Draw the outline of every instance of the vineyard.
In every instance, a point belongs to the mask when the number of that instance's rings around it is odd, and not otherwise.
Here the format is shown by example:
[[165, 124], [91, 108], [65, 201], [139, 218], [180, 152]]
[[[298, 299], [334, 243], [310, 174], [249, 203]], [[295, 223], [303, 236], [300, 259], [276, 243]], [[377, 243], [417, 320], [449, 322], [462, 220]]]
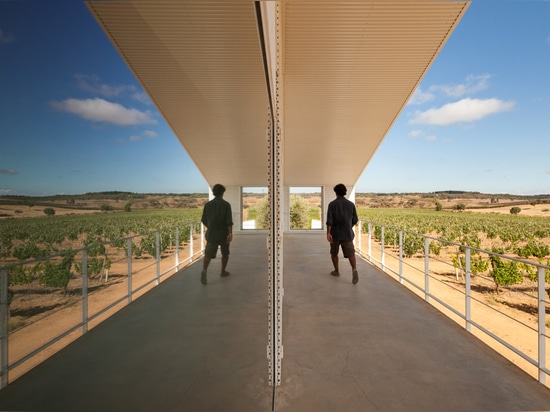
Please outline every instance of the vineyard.
[[[399, 243], [399, 231], [412, 232], [405, 234], [402, 245], [404, 257], [410, 258], [424, 251], [424, 239], [416, 234], [426, 235], [438, 240], [431, 240], [429, 253], [448, 261], [457, 269], [465, 269], [465, 249], [456, 245], [465, 245], [473, 248], [473, 257], [471, 263], [471, 270], [474, 275], [488, 273], [493, 280], [498, 292], [498, 287], [522, 283], [524, 279], [535, 281], [537, 276], [534, 266], [513, 261], [504, 262], [498, 255], [508, 256], [543, 265], [550, 266], [550, 218], [528, 216], [498, 215], [408, 210], [359, 209], [360, 220], [378, 223], [374, 229], [374, 239], [381, 241], [381, 225], [385, 225], [384, 242], [386, 246], [397, 247]], [[477, 248], [494, 253], [483, 258]], [[363, 227], [364, 233], [369, 228]]]
[[[393, 209], [358, 209], [360, 220], [373, 222], [390, 227], [386, 229], [385, 236], [387, 244], [397, 244], [399, 230], [407, 231], [426, 235], [449, 242], [458, 243], [472, 247], [524, 258], [530, 258], [542, 263], [550, 257], [550, 218], [544, 217], [481, 214], [450, 212], [441, 212], [406, 209], [397, 210]], [[424, 244], [417, 241], [413, 236], [409, 236], [409, 240], [404, 246], [406, 255], [411, 256], [419, 251]], [[434, 252], [438, 252], [435, 245]]]
[[[36, 259], [70, 250], [113, 241], [113, 247], [122, 247], [117, 240], [139, 234], [147, 233], [155, 230], [187, 225], [191, 222], [200, 220], [202, 209], [182, 209], [180, 210], [165, 210], [145, 211], [126, 213], [111, 213], [84, 215], [76, 215], [23, 219], [6, 219], [0, 220], [0, 266], [19, 260]], [[152, 252], [149, 246], [150, 239], [144, 239], [132, 249], [135, 254]], [[162, 244], [167, 247], [170, 242], [170, 232], [166, 232]]]
[[[82, 279], [85, 272], [90, 280], [88, 291], [93, 296], [113, 294], [128, 289], [128, 256], [132, 257], [134, 288], [140, 288], [140, 272], [154, 272], [155, 261], [189, 247], [191, 237], [198, 238], [202, 208], [189, 209], [170, 209], [9, 219], [0, 219], [0, 267], [7, 268], [8, 280], [9, 332], [23, 332], [17, 341], [17, 350], [24, 354], [24, 345], [32, 343], [24, 336], [40, 326], [41, 320], [59, 313], [62, 308], [75, 308], [81, 299]], [[550, 218], [513, 215], [481, 214], [414, 209], [387, 209], [358, 207], [358, 214], [363, 223], [362, 232], [367, 233], [370, 223], [373, 241], [396, 255], [401, 237], [403, 254], [410, 264], [422, 268], [425, 242], [421, 235], [430, 236], [429, 255], [443, 264], [435, 275], [457, 288], [464, 286], [455, 274], [465, 269], [465, 245], [472, 247], [471, 272], [480, 286], [485, 279], [493, 282], [494, 289], [485, 286], [478, 288], [491, 304], [506, 302], [507, 307], [521, 310], [529, 323], [536, 310], [536, 299], [514, 298], [509, 290], [507, 298], [499, 298], [499, 286], [506, 287], [523, 283], [523, 291], [536, 290], [537, 270], [532, 266], [503, 258], [507, 256], [546, 266], [550, 265]], [[88, 252], [84, 261], [82, 252], [83, 247]], [[516, 312], [510, 312], [509, 317], [517, 317]], [[170, 267], [171, 263], [163, 262], [164, 267]], [[477, 249], [492, 252], [482, 254]], [[546, 269], [547, 281], [550, 274]]]
[[[0, 220], [0, 266], [17, 265], [8, 269], [8, 302], [10, 309], [10, 330], [15, 330], [39, 319], [53, 310], [72, 305], [81, 288], [82, 260], [81, 248], [87, 248], [86, 274], [94, 282], [91, 286], [94, 291], [103, 290], [119, 282], [126, 272], [128, 251], [130, 247], [135, 269], [152, 265], [156, 256], [174, 252], [176, 246], [183, 251], [191, 236], [191, 223], [195, 223], [193, 230], [194, 237], [200, 229], [199, 222], [202, 210], [198, 209], [142, 211], [127, 213], [111, 213], [31, 218], [7, 219]], [[44, 259], [52, 254], [56, 257]]]

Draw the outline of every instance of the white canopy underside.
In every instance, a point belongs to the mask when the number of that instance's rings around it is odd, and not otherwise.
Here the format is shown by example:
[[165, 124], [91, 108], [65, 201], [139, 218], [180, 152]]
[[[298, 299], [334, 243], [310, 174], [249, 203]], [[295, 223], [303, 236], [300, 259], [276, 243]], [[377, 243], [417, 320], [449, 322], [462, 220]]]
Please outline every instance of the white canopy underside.
[[[355, 183], [467, 9], [469, 1], [319, 1], [291, 0], [280, 2], [262, 2], [259, 20], [254, 2], [249, 0], [212, 1], [208, 0], [135, 0], [131, 1], [90, 1], [87, 5], [210, 185], [217, 182], [238, 186], [267, 186], [268, 160], [267, 131], [270, 109], [268, 85], [275, 99], [274, 83], [279, 83], [280, 122], [283, 139], [283, 183], [287, 186], [331, 186], [338, 182]], [[265, 50], [275, 51], [278, 70], [267, 70], [262, 51], [262, 38]]]

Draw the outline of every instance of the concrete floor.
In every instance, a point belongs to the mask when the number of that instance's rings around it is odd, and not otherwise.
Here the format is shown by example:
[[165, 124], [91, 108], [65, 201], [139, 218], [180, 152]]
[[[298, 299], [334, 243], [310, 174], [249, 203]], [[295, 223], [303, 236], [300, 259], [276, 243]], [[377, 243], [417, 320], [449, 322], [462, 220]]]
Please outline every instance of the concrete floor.
[[284, 295], [283, 330], [284, 355], [281, 385], [273, 392], [267, 381], [267, 263], [266, 236], [261, 234], [235, 235], [228, 269], [232, 274], [227, 278], [219, 278], [220, 259], [212, 260], [207, 287], [200, 284], [201, 261], [188, 267], [124, 309], [48, 360], [0, 391], [0, 411], [271, 411], [274, 404], [276, 411], [517, 411], [550, 410], [550, 391], [410, 292], [366, 262], [358, 260], [360, 282], [353, 286], [348, 262], [341, 260], [341, 278], [329, 276], [332, 269], [324, 233], [285, 234], [284, 245]]

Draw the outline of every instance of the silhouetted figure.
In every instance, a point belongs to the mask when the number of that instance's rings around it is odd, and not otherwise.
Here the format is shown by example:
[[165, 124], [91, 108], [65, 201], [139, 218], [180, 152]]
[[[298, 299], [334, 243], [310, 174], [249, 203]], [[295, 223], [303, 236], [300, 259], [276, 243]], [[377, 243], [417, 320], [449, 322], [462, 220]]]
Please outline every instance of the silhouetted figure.
[[229, 245], [232, 240], [232, 225], [233, 227], [231, 204], [223, 199], [223, 195], [225, 191], [225, 187], [219, 183], [213, 186], [212, 191], [215, 197], [205, 204], [201, 220], [203, 224], [207, 229], [205, 237], [207, 242], [205, 249], [205, 254], [203, 262], [203, 270], [201, 274], [201, 284], [207, 285], [207, 270], [211, 259], [215, 258], [219, 247], [222, 255], [221, 266], [221, 276], [225, 277], [231, 274], [225, 270], [228, 262], [230, 250]]
[[354, 236], [353, 226], [357, 225], [358, 219], [355, 204], [344, 197], [347, 192], [346, 186], [342, 184], [338, 184], [333, 188], [337, 198], [328, 204], [326, 227], [327, 225], [327, 239], [330, 243], [330, 252], [333, 265], [335, 270], [330, 273], [334, 276], [340, 276], [338, 257], [339, 248], [341, 248], [345, 259], [346, 257], [349, 261], [352, 269], [352, 281], [355, 285], [358, 281], [358, 273], [356, 267], [356, 263], [355, 250], [353, 242]]

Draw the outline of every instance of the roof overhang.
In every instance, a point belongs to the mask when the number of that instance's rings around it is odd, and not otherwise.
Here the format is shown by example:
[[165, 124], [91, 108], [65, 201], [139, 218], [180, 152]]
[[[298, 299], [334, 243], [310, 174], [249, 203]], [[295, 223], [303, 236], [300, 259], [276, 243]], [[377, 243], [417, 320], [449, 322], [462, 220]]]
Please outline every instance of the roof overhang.
[[276, 109], [283, 141], [284, 184], [290, 186], [308, 186], [333, 185], [337, 180], [349, 184], [356, 182], [402, 110], [467, 9], [469, 1], [415, 1], [399, 0], [361, 1], [317, 1], [297, 0], [256, 2], [248, 0], [124, 0], [88, 1], [89, 8], [209, 184], [221, 182], [227, 185], [266, 186], [269, 155], [267, 146], [270, 104]]

